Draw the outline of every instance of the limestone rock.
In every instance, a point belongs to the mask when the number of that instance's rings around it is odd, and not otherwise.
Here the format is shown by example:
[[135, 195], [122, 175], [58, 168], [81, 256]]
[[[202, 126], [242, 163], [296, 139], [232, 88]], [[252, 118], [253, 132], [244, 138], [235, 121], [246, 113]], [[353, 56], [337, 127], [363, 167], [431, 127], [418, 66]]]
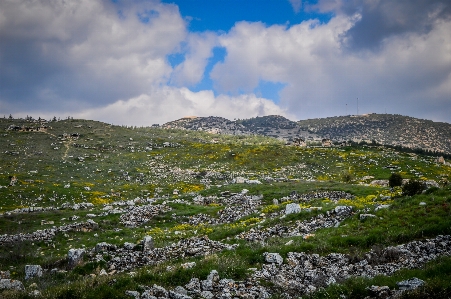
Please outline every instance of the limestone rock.
[[266, 252], [265, 254], [264, 252], [265, 261], [268, 263], [274, 263], [278, 265], [281, 265], [283, 263], [283, 259], [280, 255], [279, 253], [270, 253]]
[[0, 290], [23, 290], [25, 289], [21, 281], [9, 279], [0, 279]]
[[39, 265], [26, 265], [25, 268], [25, 280], [27, 280], [34, 277], [42, 277], [42, 267]]
[[413, 290], [423, 285], [424, 283], [424, 281], [415, 277], [408, 280], [397, 282], [397, 285], [400, 290]]
[[70, 249], [68, 252], [68, 264], [69, 268], [73, 268], [79, 264], [82, 260], [85, 253], [85, 249]]
[[153, 238], [150, 236], [145, 236], [142, 242], [143, 246], [143, 251], [146, 252], [153, 250], [154, 248]]
[[286, 215], [296, 213], [300, 213], [301, 211], [300, 205], [296, 203], [291, 203], [286, 205], [285, 213]]

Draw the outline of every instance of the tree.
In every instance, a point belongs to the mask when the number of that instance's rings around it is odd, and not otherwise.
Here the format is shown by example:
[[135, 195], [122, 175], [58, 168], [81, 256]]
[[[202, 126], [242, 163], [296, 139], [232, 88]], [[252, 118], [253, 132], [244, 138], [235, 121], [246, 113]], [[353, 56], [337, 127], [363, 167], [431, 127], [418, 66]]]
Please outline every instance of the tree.
[[401, 186], [402, 184], [402, 180], [403, 180], [402, 176], [398, 173], [392, 173], [390, 177], [389, 178], [389, 186], [392, 188], [397, 186]]
[[402, 188], [402, 191], [403, 195], [411, 196], [422, 193], [426, 188], [426, 186], [423, 182], [416, 180], [411, 180], [405, 184]]

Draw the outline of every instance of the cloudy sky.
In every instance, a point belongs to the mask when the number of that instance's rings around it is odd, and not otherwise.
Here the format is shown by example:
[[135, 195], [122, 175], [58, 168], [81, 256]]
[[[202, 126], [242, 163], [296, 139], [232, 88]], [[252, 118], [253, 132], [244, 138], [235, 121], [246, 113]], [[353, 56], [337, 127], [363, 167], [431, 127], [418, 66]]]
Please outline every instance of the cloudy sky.
[[352, 114], [361, 113], [393, 113], [451, 123], [451, 0], [441, 0], [161, 0], [0, 0], [0, 116], [67, 117], [94, 119], [110, 123], [143, 126], [170, 121], [186, 116], [221, 116], [229, 119], [278, 114], [294, 120]]

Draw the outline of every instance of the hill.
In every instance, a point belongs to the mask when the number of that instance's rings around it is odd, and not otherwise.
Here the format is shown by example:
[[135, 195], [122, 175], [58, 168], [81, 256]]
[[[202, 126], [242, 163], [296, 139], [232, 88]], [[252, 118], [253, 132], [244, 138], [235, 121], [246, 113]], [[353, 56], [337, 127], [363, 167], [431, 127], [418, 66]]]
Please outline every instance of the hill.
[[[159, 127], [142, 128], [117, 126], [90, 120], [72, 119], [48, 121], [40, 119], [0, 119], [0, 298], [270, 298], [296, 298], [300, 296], [311, 298], [354, 298], [398, 296], [406, 298], [448, 298], [451, 293], [451, 190], [447, 183], [451, 178], [451, 167], [447, 160], [404, 152], [381, 146], [358, 145], [339, 147], [316, 147], [287, 146], [285, 141], [253, 134], [259, 130], [302, 130], [301, 125], [281, 117], [274, 116], [231, 122], [222, 118], [188, 119], [183, 121], [199, 127], [191, 130]], [[393, 172], [420, 186], [418, 194], [406, 195], [407, 185], [388, 188], [388, 179]], [[243, 135], [213, 134], [202, 131], [213, 123], [220, 129], [227, 127], [233, 132], [239, 128]], [[402, 291], [398, 285], [422, 286], [410, 291]]]
[[399, 115], [381, 114], [366, 114], [368, 115], [333, 117], [327, 118], [303, 120], [296, 122], [291, 121], [281, 116], [268, 116], [232, 121], [223, 118], [211, 117], [203, 117], [182, 119], [162, 125], [166, 128], [178, 128], [192, 130], [202, 130], [207, 132], [238, 135], [261, 135], [278, 138], [291, 143], [298, 143], [301, 139], [303, 144], [317, 144], [325, 139], [329, 139], [333, 142], [338, 143], [351, 141], [359, 143], [363, 141], [370, 143], [374, 141], [379, 144], [414, 149], [421, 149], [425, 151], [451, 154], [451, 124], [436, 122]]

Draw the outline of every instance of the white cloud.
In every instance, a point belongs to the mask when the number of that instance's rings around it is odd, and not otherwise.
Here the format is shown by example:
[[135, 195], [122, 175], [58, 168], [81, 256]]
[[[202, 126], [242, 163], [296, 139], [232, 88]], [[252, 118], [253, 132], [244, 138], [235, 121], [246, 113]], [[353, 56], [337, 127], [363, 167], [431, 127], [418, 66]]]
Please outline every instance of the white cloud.
[[263, 98], [259, 98], [252, 94], [234, 97], [222, 95], [216, 97], [212, 91], [205, 91], [193, 92], [186, 88], [164, 87], [154, 91], [149, 94], [143, 94], [137, 97], [126, 100], [121, 100], [104, 107], [90, 109], [77, 113], [72, 116], [88, 119], [98, 119], [115, 124], [136, 125], [148, 126], [155, 123], [163, 123], [187, 116], [221, 116], [229, 119], [240, 118], [246, 118], [274, 114], [291, 116], [271, 101]]
[[203, 79], [204, 71], [209, 59], [213, 54], [212, 50], [217, 44], [217, 36], [211, 32], [205, 33], [191, 33], [187, 38], [187, 53], [183, 62], [176, 67], [172, 75], [171, 82], [178, 86], [190, 86], [194, 85]]
[[[343, 47], [343, 37], [347, 31], [351, 29], [359, 19], [353, 16], [338, 15], [325, 24], [313, 21], [306, 21], [288, 28], [281, 26], [273, 26], [267, 27], [263, 24], [242, 22], [237, 24], [229, 33], [220, 37], [220, 44], [227, 49], [227, 55], [223, 63], [218, 63], [210, 73], [219, 89], [226, 92], [250, 91], [257, 87], [260, 80], [285, 83], [286, 87], [280, 92], [280, 106], [297, 115], [298, 119], [356, 113], [356, 97], [360, 99], [360, 112], [384, 112], [406, 114], [420, 117], [426, 111], [436, 111], [435, 120], [449, 119], [443, 111], [451, 112], [449, 108], [451, 67], [450, 52], [451, 36], [445, 32], [451, 32], [451, 22], [437, 19], [431, 31], [426, 34], [411, 33], [386, 39], [380, 52], [351, 52]], [[447, 101], [447, 105], [441, 106]]]
[[[28, 101], [48, 103], [55, 108], [56, 100], [60, 105], [67, 101], [79, 101], [81, 105], [103, 105], [121, 98], [134, 96], [148, 91], [151, 86], [164, 84], [168, 82], [172, 69], [167, 60], [166, 56], [177, 49], [187, 35], [186, 24], [175, 5], [160, 3], [156, 1], [136, 2], [128, 2], [120, 6], [108, 1], [80, 0], [76, 1], [38, 0], [34, 1], [7, 0], [0, 2], [0, 54], [0, 63], [14, 72], [18, 82], [28, 82], [22, 88], [26, 94]], [[40, 90], [51, 90], [52, 99], [38, 96], [46, 95]], [[20, 86], [7, 86], [16, 93]], [[139, 16], [149, 19], [147, 23], [141, 21]], [[4, 93], [2, 100], [9, 99], [8, 93]]]
[[293, 9], [296, 13], [299, 13], [301, 9], [302, 5], [302, 0], [289, 0], [290, 4], [292, 5]]

